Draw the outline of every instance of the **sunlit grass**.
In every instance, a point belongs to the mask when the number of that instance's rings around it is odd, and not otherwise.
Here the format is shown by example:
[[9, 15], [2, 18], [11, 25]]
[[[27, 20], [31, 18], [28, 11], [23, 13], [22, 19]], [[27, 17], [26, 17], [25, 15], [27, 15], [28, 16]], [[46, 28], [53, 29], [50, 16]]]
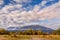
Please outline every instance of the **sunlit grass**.
[[37, 38], [43, 38], [51, 40], [60, 40], [60, 35], [18, 35], [15, 37], [11, 35], [0, 35], [0, 40], [17, 40], [26, 39]]

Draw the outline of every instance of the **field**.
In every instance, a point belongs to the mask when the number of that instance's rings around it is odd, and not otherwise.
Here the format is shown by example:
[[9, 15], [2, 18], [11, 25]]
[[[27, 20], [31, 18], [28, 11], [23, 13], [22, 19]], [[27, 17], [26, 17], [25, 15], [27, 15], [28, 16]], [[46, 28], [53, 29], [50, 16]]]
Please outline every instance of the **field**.
[[18, 36], [10, 35], [0, 35], [0, 40], [60, 40], [60, 35], [16, 35]]

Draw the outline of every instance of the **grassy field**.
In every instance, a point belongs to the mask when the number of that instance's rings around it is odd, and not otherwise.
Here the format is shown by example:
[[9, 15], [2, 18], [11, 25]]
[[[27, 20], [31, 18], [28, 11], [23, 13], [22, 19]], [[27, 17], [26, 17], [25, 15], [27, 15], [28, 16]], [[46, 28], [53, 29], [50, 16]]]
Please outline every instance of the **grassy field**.
[[0, 35], [0, 40], [60, 40], [60, 36], [58, 35], [19, 35], [15, 36], [11, 35]]

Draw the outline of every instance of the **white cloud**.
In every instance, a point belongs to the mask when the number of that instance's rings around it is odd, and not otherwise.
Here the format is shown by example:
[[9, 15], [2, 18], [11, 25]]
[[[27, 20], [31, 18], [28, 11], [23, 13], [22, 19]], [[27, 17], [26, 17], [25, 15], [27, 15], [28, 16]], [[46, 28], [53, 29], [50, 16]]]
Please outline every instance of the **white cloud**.
[[4, 3], [3, 0], [0, 0], [0, 9]]
[[9, 14], [13, 11], [17, 9], [19, 9], [23, 6], [19, 4], [14, 5], [10, 4], [9, 5], [5, 5], [5, 7], [3, 7], [0, 11], [1, 16], [2, 15], [5, 14]]
[[15, 2], [20, 3], [29, 3], [33, 0], [14, 0]]
[[0, 5], [4, 4], [3, 0], [0, 0]]
[[60, 8], [60, 2], [58, 3], [57, 3], [54, 5], [50, 6], [47, 8], [46, 8], [39, 12], [37, 13], [41, 13], [40, 16], [41, 18], [48, 19], [56, 18], [60, 18], [59, 14], [60, 16], [60, 10], [59, 12]]
[[[21, 26], [22, 25], [24, 26], [24, 25], [29, 25], [29, 24], [39, 24], [39, 23], [32, 23], [33, 20], [35, 22], [39, 20], [49, 20], [54, 18], [60, 18], [60, 2], [56, 3], [55, 5], [50, 6], [42, 10], [40, 10], [41, 7], [40, 7], [40, 5], [36, 5], [33, 9], [34, 9], [27, 12], [24, 8], [21, 8], [22, 6], [21, 4], [12, 5], [12, 4], [7, 5], [0, 10], [0, 26], [2, 26], [4, 27], [7, 26], [8, 28], [9, 26]], [[48, 25], [46, 24], [46, 26], [52, 25], [51, 24], [48, 24]], [[43, 4], [42, 5], [44, 5], [46, 2], [43, 2]], [[14, 0], [19, 2], [20, 0]], [[45, 25], [43, 21], [42, 24]], [[27, 1], [25, 0], [24, 2]], [[21, 0], [22, 2], [23, 0]], [[11, 11], [12, 9], [13, 11]], [[5, 21], [4, 19], [6, 19]], [[16, 9], [18, 9], [16, 10]], [[5, 14], [3, 15], [3, 14]], [[10, 11], [9, 10], [10, 10]], [[11, 11], [11, 12], [10, 11]]]
[[46, 1], [42, 1], [40, 5], [42, 6], [46, 6], [44, 5], [48, 2]]

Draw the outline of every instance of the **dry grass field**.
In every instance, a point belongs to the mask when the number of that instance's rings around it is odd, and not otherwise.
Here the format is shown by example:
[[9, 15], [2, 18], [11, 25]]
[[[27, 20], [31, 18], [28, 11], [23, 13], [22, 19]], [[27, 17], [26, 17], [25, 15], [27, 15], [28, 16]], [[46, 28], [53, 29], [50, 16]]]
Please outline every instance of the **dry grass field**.
[[60, 36], [58, 35], [17, 35], [16, 37], [12, 35], [0, 35], [0, 40], [60, 40]]

